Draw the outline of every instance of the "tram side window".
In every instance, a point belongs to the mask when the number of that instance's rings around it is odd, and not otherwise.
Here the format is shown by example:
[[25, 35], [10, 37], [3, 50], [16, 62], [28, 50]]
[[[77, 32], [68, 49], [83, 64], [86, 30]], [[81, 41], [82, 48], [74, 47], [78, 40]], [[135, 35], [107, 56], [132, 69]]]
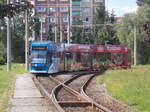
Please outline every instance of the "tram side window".
[[57, 58], [57, 53], [55, 52], [53, 52], [53, 56], [52, 54], [53, 58]]
[[104, 63], [106, 64], [110, 64], [111, 62], [111, 53], [106, 53], [105, 55], [105, 59]]
[[86, 53], [81, 53], [81, 62], [83, 66], [86, 66], [88, 62], [88, 54]]
[[98, 62], [99, 64], [103, 64], [104, 58], [103, 60], [104, 56], [104, 53], [98, 53]]
[[67, 61], [68, 64], [72, 64], [73, 62], [73, 54], [71, 53], [66, 53], [66, 57]]
[[93, 63], [93, 64], [97, 64], [97, 53], [94, 53], [93, 56], [93, 61], [92, 59]]
[[48, 63], [52, 63], [52, 52], [48, 52], [47, 61]]
[[75, 53], [75, 61], [77, 62], [81, 62], [81, 53]]
[[93, 58], [92, 55], [94, 54], [88, 53], [81, 53], [81, 62], [83, 65], [84, 66], [88, 66], [86, 65], [90, 66], [91, 64], [91, 62]]
[[128, 63], [132, 64], [131, 63], [131, 53], [128, 53]]
[[113, 53], [112, 58], [112, 63], [116, 65], [123, 65], [125, 61], [125, 60], [124, 56], [125, 57], [124, 53]]
[[63, 52], [58, 52], [57, 55], [60, 60], [60, 62], [63, 62], [64, 61], [63, 56]]

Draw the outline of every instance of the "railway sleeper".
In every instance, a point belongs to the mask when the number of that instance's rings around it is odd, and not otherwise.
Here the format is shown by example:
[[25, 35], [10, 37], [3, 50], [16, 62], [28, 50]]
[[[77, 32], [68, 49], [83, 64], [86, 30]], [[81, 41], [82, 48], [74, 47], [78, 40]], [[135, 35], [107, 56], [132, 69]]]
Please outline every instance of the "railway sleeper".
[[87, 102], [81, 101], [82, 102], [78, 101], [59, 101], [58, 104], [62, 107], [66, 107], [64, 108], [69, 107], [81, 107], [88, 108], [92, 110], [95, 110], [95, 112], [106, 112], [104, 110], [100, 108], [95, 105], [94, 106], [91, 102]]
[[90, 102], [82, 101], [59, 101], [58, 104], [62, 107], [86, 107], [91, 106], [91, 103]]

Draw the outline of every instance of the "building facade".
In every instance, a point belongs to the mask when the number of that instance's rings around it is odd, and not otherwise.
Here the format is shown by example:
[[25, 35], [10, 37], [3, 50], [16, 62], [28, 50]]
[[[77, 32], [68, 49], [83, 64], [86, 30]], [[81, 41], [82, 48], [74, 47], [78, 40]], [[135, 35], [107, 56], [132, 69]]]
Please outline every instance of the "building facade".
[[[76, 24], [78, 23], [75, 23], [79, 20], [87, 24], [91, 24], [93, 23], [93, 19], [96, 12], [96, 10], [100, 5], [104, 5], [105, 4], [105, 0], [35, 0], [35, 16], [39, 18], [41, 22], [41, 27], [42, 31], [41, 32], [42, 36], [42, 40], [46, 40], [48, 36], [49, 29], [51, 28], [52, 30], [55, 34], [55, 36], [59, 36], [57, 35], [60, 31], [59, 37], [60, 35], [60, 41], [64, 41], [64, 38], [66, 39], [69, 36], [70, 30], [71, 25]], [[62, 35], [65, 34], [67, 36], [63, 37], [62, 39]], [[55, 41], [58, 41], [56, 38]], [[59, 31], [58, 29], [59, 27]], [[63, 34], [61, 34], [62, 32]]]

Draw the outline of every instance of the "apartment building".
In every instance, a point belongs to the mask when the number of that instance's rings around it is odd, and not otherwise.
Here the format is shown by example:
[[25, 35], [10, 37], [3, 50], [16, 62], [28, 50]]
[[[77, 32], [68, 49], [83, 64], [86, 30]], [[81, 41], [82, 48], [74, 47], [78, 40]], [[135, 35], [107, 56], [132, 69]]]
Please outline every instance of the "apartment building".
[[59, 26], [63, 33], [68, 33], [65, 35], [68, 35], [70, 31], [69, 30], [70, 26], [76, 22], [78, 20], [80, 20], [87, 24], [92, 24], [93, 22], [93, 18], [96, 12], [96, 10], [100, 4], [105, 4], [105, 0], [35, 0], [35, 16], [39, 17], [41, 21], [42, 33], [43, 40], [47, 40], [46, 39], [48, 36], [48, 32], [51, 25], [51, 27], [53, 32], [55, 32]]
[[80, 14], [82, 18], [83, 23], [88, 24], [92, 24], [93, 22], [93, 20], [95, 16], [95, 14], [97, 10], [97, 7], [98, 9], [100, 5], [104, 5], [105, 3], [105, 1], [103, 0], [82, 0], [80, 6], [82, 7], [81, 12], [81, 14]]

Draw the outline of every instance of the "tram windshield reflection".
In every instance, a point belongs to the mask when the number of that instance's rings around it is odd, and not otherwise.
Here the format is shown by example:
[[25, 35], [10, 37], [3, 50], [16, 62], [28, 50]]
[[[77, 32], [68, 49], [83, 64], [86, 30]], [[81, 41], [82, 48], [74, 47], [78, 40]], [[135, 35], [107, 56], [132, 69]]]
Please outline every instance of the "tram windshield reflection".
[[42, 51], [38, 50], [34, 51], [32, 51], [31, 56], [31, 63], [46, 63], [47, 55], [47, 51], [43, 51], [42, 49]]

